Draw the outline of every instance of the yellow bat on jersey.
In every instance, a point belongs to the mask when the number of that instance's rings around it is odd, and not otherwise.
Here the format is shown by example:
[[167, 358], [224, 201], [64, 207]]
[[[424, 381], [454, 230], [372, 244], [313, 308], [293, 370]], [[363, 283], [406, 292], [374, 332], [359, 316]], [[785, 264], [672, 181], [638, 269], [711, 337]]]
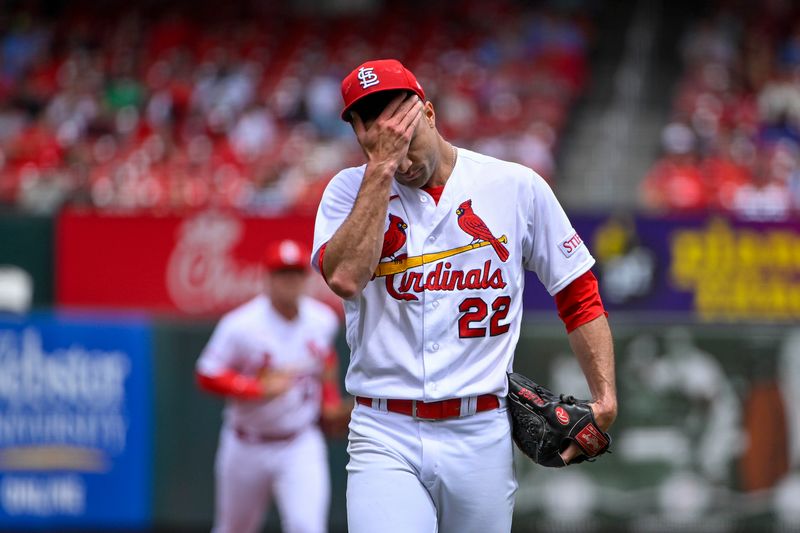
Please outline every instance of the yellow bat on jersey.
[[[434, 262], [489, 245], [490, 241], [479, 241], [479, 242], [443, 251], [408, 257], [398, 260], [379, 263], [375, 271], [375, 277], [382, 277], [390, 275], [402, 273], [409, 269]], [[504, 244], [508, 242], [507, 237], [503, 235], [496, 240]]]

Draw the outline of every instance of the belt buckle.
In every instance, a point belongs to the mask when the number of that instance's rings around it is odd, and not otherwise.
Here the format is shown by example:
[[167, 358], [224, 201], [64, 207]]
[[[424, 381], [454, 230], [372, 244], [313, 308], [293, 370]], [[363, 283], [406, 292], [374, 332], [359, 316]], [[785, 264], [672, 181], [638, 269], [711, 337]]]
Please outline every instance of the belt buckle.
[[439, 420], [436, 418], [432, 418], [422, 417], [417, 415], [417, 405], [418, 401], [416, 400], [412, 400], [412, 411], [411, 415], [415, 420], [424, 421], [434, 421]]

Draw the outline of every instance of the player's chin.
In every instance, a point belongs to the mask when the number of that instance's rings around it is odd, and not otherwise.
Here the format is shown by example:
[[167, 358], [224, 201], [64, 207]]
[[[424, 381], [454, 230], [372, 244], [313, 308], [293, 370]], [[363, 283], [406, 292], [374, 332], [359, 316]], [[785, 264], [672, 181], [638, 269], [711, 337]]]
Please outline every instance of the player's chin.
[[406, 174], [396, 173], [395, 178], [400, 184], [414, 188], [419, 188], [425, 186], [431, 177], [422, 169], [421, 169], [411, 174]]

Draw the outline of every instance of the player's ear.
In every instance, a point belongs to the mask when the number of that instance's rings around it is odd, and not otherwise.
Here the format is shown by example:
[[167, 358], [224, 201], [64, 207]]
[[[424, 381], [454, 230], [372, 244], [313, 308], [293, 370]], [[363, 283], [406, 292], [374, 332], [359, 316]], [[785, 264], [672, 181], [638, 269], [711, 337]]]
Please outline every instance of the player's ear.
[[435, 114], [435, 110], [432, 103], [429, 101], [424, 102], [423, 113], [426, 120], [428, 124], [431, 128], [435, 127], [436, 118]]

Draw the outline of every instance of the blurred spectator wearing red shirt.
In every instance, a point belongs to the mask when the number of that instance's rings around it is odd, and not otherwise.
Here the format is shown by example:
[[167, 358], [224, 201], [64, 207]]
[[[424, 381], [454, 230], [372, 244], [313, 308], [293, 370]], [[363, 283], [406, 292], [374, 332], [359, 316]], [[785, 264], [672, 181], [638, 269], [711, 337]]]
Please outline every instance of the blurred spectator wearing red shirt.
[[790, 215], [792, 206], [787, 181], [790, 174], [796, 171], [798, 162], [798, 147], [789, 141], [785, 141], [759, 151], [758, 161], [751, 182], [742, 185], [734, 192], [732, 210], [739, 218], [757, 221], [778, 221], [787, 219]]
[[[487, 145], [520, 152], [528, 164], [551, 179], [556, 175], [553, 155], [570, 106], [584, 86], [590, 21], [577, 11], [538, 7], [516, 0], [464, 0], [455, 11], [445, 2], [433, 2], [422, 22], [413, 6], [391, 1], [374, 12], [340, 16], [335, 24], [295, 9], [292, 3], [243, 3], [230, 6], [203, 0], [151, 9], [135, 4], [113, 12], [101, 2], [60, 2], [46, 16], [37, 14], [36, 3], [20, 3], [0, 19], [0, 202], [20, 203], [24, 180], [28, 191], [48, 189], [54, 175], [66, 184], [61, 199], [78, 199], [104, 209], [163, 211], [225, 206], [270, 216], [288, 210], [314, 210], [322, 189], [338, 168], [360, 163], [362, 154], [348, 127], [339, 119], [339, 83], [346, 66], [390, 50], [421, 74], [432, 98], [444, 101], [440, 126], [465, 148]], [[366, 18], [382, 31], [360, 33]], [[444, 95], [456, 96], [450, 105]]]
[[751, 170], [754, 166], [757, 154], [755, 145], [744, 135], [735, 135], [721, 134], [716, 138], [708, 156], [702, 161], [700, 168], [705, 177], [710, 193], [709, 208], [727, 211], [732, 210], [734, 196], [737, 190], [742, 186], [752, 182]]
[[697, 163], [695, 152], [696, 137], [690, 128], [684, 124], [675, 122], [666, 126], [662, 133], [662, 144], [665, 155], [651, 168], [642, 184], [640, 193], [644, 204], [647, 208], [658, 211], [697, 211], [706, 209], [710, 203], [710, 193], [708, 184]]

